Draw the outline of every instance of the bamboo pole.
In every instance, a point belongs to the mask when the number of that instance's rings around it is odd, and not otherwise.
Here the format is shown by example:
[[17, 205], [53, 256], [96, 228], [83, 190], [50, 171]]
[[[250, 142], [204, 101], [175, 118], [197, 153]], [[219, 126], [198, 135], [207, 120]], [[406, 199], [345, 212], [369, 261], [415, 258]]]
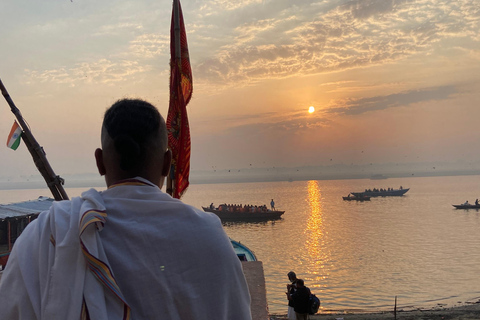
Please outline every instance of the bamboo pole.
[[55, 174], [48, 161], [44, 149], [38, 143], [31, 132], [21, 114], [20, 110], [15, 105], [7, 90], [0, 79], [0, 89], [5, 99], [9, 105], [13, 114], [14, 114], [23, 132], [21, 136], [31, 155], [37, 168], [45, 180], [47, 185], [54, 196], [55, 200], [67, 200], [68, 197], [63, 187], [64, 180]]
[[395, 296], [395, 300], [394, 313], [394, 319], [396, 320], [397, 318], [397, 296]]

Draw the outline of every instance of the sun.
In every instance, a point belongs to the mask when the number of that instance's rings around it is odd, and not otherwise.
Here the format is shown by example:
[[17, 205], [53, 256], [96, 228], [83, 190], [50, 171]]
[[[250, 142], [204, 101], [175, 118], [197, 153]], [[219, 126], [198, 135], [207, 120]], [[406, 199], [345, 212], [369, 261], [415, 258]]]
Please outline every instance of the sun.
[[313, 113], [315, 110], [316, 109], [312, 106], [310, 106], [308, 110], [309, 113]]

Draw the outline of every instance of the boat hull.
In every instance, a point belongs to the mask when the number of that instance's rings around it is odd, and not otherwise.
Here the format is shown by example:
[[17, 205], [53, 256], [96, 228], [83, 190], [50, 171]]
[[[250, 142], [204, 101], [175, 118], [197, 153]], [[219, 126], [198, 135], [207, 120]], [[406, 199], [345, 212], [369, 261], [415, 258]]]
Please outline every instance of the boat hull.
[[359, 197], [363, 196], [374, 197], [378, 197], [397, 196], [403, 196], [408, 190], [409, 192], [409, 188], [405, 188], [407, 189], [398, 189], [387, 191], [377, 191], [357, 192], [351, 192], [352, 195]]
[[232, 245], [238, 257], [241, 261], [257, 261], [257, 259], [255, 255], [252, 250], [249, 249], [249, 248], [237, 241], [230, 239]]
[[356, 196], [350, 197], [346, 196], [348, 197], [343, 197], [342, 196], [343, 200], [348, 201], [370, 201], [370, 197], [368, 196], [364, 196], [360, 197]]
[[215, 214], [223, 221], [262, 221], [275, 220], [280, 219], [284, 212], [285, 211], [271, 211], [271, 210], [264, 212], [241, 212], [221, 211], [213, 209], [206, 207], [202, 207], [205, 212], [210, 212]]
[[38, 199], [8, 204], [0, 204], [0, 230], [4, 231], [2, 236], [2, 232], [0, 232], [0, 269], [7, 264], [11, 249], [15, 241], [20, 235], [28, 224], [36, 218], [40, 212], [48, 210], [52, 204], [54, 200], [47, 197], [39, 197]]
[[480, 209], [480, 205], [474, 205], [470, 204], [466, 205], [462, 204], [463, 205], [451, 205], [457, 209]]

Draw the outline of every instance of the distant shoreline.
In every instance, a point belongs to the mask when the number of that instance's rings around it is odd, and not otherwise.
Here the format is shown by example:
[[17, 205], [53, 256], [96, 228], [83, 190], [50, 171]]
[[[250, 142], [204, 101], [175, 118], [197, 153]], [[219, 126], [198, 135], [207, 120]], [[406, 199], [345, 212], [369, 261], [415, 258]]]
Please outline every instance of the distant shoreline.
[[[278, 169], [274, 172], [257, 172], [259, 171], [245, 173], [240, 170], [234, 173], [222, 172], [218, 173], [200, 172], [192, 172], [190, 176], [190, 184], [250, 183], [265, 182], [282, 182], [305, 181], [316, 180], [320, 181], [325, 180], [349, 180], [368, 179], [372, 180], [372, 187], [381, 186], [389, 179], [421, 177], [469, 176], [474, 175], [480, 175], [480, 171], [475, 170], [471, 171], [420, 172], [412, 174], [403, 173], [387, 174], [381, 174], [386, 178], [377, 179], [372, 175], [349, 173], [338, 174], [328, 173], [319, 173], [312, 170], [306, 170], [306, 172], [290, 172], [291, 168], [286, 168], [285, 171]], [[17, 179], [5, 180], [0, 179], [0, 190], [37, 189], [48, 188], [40, 175], [32, 176], [28, 179], [24, 180]], [[87, 178], [76, 176], [64, 176], [65, 182], [64, 188], [74, 188], [105, 187], [105, 183], [103, 177], [91, 175]]]

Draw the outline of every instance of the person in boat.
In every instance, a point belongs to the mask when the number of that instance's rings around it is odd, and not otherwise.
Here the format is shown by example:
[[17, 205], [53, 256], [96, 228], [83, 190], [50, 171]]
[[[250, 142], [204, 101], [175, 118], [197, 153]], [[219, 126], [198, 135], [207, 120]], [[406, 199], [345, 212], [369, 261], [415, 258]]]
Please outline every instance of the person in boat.
[[478, 207], [479, 203], [478, 197], [475, 201], [475, 205], [477, 205]]
[[270, 203], [271, 207], [271, 210], [274, 211], [275, 209], [275, 203], [273, 199], [272, 198]]
[[468, 199], [463, 205], [469, 205]]
[[0, 283], [0, 310], [2, 319], [185, 319], [240, 319], [251, 320], [250, 295], [241, 264], [218, 217], [199, 210], [160, 191], [170, 168], [171, 154], [167, 147], [167, 131], [165, 122], [155, 107], [145, 101], [125, 99], [117, 102], [106, 111], [102, 126], [101, 147], [94, 151], [99, 174], [104, 176], [108, 189], [101, 192], [91, 189], [68, 201], [54, 202], [49, 210], [41, 213], [36, 220], [30, 223], [15, 243]]
[[210, 205], [210, 209], [214, 209], [214, 204], [212, 202]]

